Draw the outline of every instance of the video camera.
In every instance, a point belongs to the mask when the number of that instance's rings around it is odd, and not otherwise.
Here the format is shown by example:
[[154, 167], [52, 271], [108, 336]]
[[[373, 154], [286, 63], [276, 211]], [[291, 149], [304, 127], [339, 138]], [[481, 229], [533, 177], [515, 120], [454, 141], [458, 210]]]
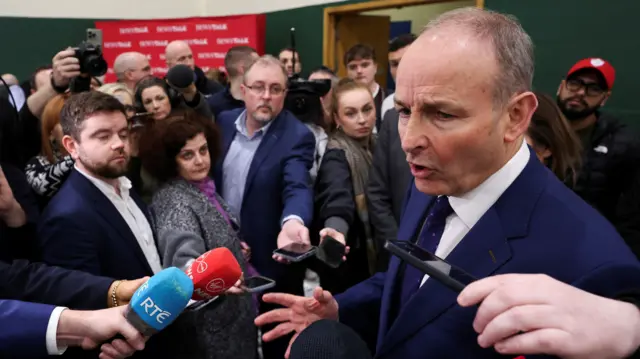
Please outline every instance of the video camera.
[[102, 31], [98, 29], [86, 29], [86, 40], [81, 42], [78, 47], [74, 48], [75, 56], [79, 61], [81, 73], [87, 76], [79, 76], [72, 80], [70, 87], [72, 93], [76, 93], [90, 91], [91, 77], [98, 77], [107, 73], [108, 65], [103, 56], [102, 49]]
[[[303, 123], [310, 123], [320, 125], [324, 124], [324, 112], [320, 98], [328, 93], [331, 89], [331, 80], [306, 80], [294, 73], [288, 80], [288, 89], [285, 101], [284, 107], [291, 112]], [[294, 55], [292, 57], [294, 70], [296, 58], [295, 53], [295, 28], [291, 28], [291, 43]]]

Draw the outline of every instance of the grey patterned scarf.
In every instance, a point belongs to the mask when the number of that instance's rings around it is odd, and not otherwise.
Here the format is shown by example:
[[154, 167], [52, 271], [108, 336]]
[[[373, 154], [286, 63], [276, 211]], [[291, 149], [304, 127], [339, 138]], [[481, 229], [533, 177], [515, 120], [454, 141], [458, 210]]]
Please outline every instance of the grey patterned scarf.
[[[369, 218], [366, 197], [366, 189], [368, 184], [369, 172], [372, 164], [373, 150], [375, 143], [375, 136], [372, 135], [365, 139], [360, 140], [354, 139], [345, 134], [341, 129], [336, 129], [331, 135], [327, 145], [327, 149], [339, 149], [344, 151], [349, 167], [354, 193], [354, 198], [358, 215], [364, 227], [366, 239], [365, 243], [367, 254], [369, 270], [371, 274], [375, 273], [377, 253], [377, 249], [373, 238]], [[357, 242], [356, 247], [361, 247], [362, 243]]]

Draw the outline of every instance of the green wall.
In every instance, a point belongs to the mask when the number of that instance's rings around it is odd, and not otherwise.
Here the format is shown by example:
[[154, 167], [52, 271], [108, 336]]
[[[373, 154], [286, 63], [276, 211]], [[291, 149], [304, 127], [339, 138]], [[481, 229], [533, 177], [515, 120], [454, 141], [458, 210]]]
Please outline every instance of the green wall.
[[[640, 103], [635, 98], [635, 81], [640, 80], [640, 67], [636, 63], [640, 55], [640, 42], [632, 35], [639, 31], [636, 13], [640, 13], [640, 1], [622, 1], [608, 2], [608, 6], [601, 0], [484, 0], [487, 8], [516, 15], [532, 37], [536, 46], [536, 73], [534, 84], [536, 89], [554, 94], [560, 81], [573, 63], [584, 57], [599, 56], [610, 60], [618, 72], [612, 98], [606, 106], [607, 110], [629, 120], [635, 119], [640, 113]], [[27, 77], [35, 67], [48, 62], [55, 53], [66, 46], [73, 46], [83, 39], [86, 27], [93, 27], [93, 20], [0, 18], [0, 25], [4, 31], [2, 46], [3, 54], [0, 58], [0, 73], [11, 72], [22, 78]], [[323, 5], [269, 13], [266, 18], [266, 52], [276, 54], [282, 48], [290, 44], [289, 29], [294, 26], [297, 31], [296, 42], [302, 58], [304, 69], [308, 70], [322, 64]], [[341, 5], [347, 3], [359, 3], [367, 0], [352, 0], [341, 3], [334, 3], [328, 5]]]
[[635, 36], [639, 29], [637, 14], [640, 12], [640, 1], [566, 0], [486, 0], [486, 6], [490, 9], [515, 15], [532, 38], [536, 47], [536, 74], [534, 80], [534, 87], [542, 91], [555, 94], [560, 81], [573, 64], [582, 58], [593, 57], [601, 57], [610, 61], [616, 70], [616, 81], [614, 85], [612, 96], [605, 107], [606, 111], [617, 115], [626, 121], [639, 127], [640, 102], [636, 99], [637, 81], [640, 81], [640, 68], [637, 63], [640, 53], [640, 43]]
[[51, 19], [17, 18], [0, 17], [0, 26], [3, 30], [1, 45], [2, 56], [0, 56], [0, 74], [9, 72], [15, 74], [21, 80], [27, 79], [35, 68], [50, 63], [55, 54], [66, 47], [75, 46], [84, 40], [86, 28], [94, 27], [94, 20], [74, 19]]

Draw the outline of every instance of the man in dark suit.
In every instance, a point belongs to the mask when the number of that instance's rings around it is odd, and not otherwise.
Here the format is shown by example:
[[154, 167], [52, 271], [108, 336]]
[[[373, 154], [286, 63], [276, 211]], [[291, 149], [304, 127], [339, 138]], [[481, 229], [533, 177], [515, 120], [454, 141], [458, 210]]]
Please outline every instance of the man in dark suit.
[[[288, 293], [302, 294], [304, 270], [302, 266], [295, 264], [278, 263], [273, 257], [273, 250], [294, 242], [309, 243], [309, 233], [307, 227], [312, 219], [313, 195], [310, 183], [309, 171], [312, 166], [315, 144], [315, 138], [308, 128], [283, 108], [287, 81], [285, 70], [277, 59], [267, 55], [257, 60], [244, 74], [244, 82], [241, 87], [247, 108], [222, 113], [218, 120], [223, 140], [223, 156], [215, 171], [217, 189], [240, 222], [241, 237], [251, 248], [251, 262], [259, 273], [276, 280], [276, 290]], [[263, 349], [264, 357], [282, 359], [287, 343], [269, 343]], [[266, 311], [272, 307], [261, 305], [261, 311]]]
[[[613, 297], [640, 284], [640, 264], [609, 222], [571, 191], [540, 163], [523, 138], [537, 105], [536, 96], [530, 91], [534, 66], [532, 41], [516, 20], [504, 15], [475, 8], [462, 8], [444, 14], [430, 23], [422, 34], [408, 49], [399, 65], [395, 98], [400, 116], [399, 134], [413, 176], [398, 231], [398, 239], [412, 242], [479, 279], [503, 273], [541, 273], [601, 296]], [[285, 321], [289, 324], [264, 335], [266, 342], [289, 331], [298, 331], [317, 318], [334, 318], [354, 328], [375, 350], [376, 358], [423, 358], [426, 352], [432, 358], [502, 358], [495, 349], [480, 346], [474, 330], [476, 307], [461, 307], [456, 302], [458, 293], [393, 256], [387, 271], [357, 285], [335, 298], [318, 288], [312, 299], [274, 294], [266, 295], [262, 300], [287, 305], [288, 310], [274, 311], [256, 319], [256, 324]], [[535, 328], [519, 328], [523, 336]]]
[[[399, 115], [397, 111], [392, 108], [385, 113], [375, 148], [372, 167], [369, 180], [367, 198], [375, 240], [378, 244], [378, 248], [383, 248], [385, 241], [391, 239], [396, 239], [403, 203], [411, 178], [411, 173], [406, 162], [406, 155], [402, 149], [398, 131]], [[388, 267], [389, 255], [385, 250], [378, 253], [377, 269], [382, 272]]]
[[63, 354], [68, 346], [77, 346], [87, 349], [92, 349], [120, 334], [127, 340], [117, 339], [118, 345], [106, 344], [102, 347], [104, 358], [125, 358], [144, 347], [145, 338], [124, 318], [125, 306], [92, 312], [79, 312], [49, 305], [7, 300], [0, 300], [0, 356], [8, 358], [29, 358]]
[[147, 278], [142, 278], [138, 280], [121, 282], [105, 277], [95, 276], [87, 273], [49, 266], [42, 263], [32, 263], [22, 260], [17, 260], [10, 263], [0, 261], [0, 298], [58, 305], [80, 310], [93, 310], [106, 308], [114, 305], [113, 294], [115, 294], [115, 302], [121, 305], [127, 304], [134, 292]]
[[[61, 124], [64, 135], [62, 142], [68, 153], [75, 159], [75, 167], [60, 190], [48, 205], [41, 218], [38, 229], [43, 261], [49, 264], [114, 278], [133, 279], [152, 275], [162, 269], [145, 205], [131, 189], [131, 183], [124, 175], [127, 170], [130, 155], [129, 140], [129, 129], [123, 105], [114, 97], [98, 92], [86, 92], [74, 95], [67, 100], [61, 112]], [[161, 342], [156, 336], [150, 343], [149, 347]], [[139, 354], [153, 356], [153, 348]]]
[[115, 278], [132, 279], [149, 276], [162, 269], [144, 205], [130, 189], [130, 181], [122, 176], [126, 173], [129, 157], [128, 126], [123, 106], [114, 97], [96, 92], [89, 92], [72, 96], [67, 101], [61, 113], [61, 124], [64, 132], [63, 145], [76, 161], [75, 168], [58, 193], [49, 204], [42, 216], [38, 229], [42, 250], [43, 260], [49, 264]]

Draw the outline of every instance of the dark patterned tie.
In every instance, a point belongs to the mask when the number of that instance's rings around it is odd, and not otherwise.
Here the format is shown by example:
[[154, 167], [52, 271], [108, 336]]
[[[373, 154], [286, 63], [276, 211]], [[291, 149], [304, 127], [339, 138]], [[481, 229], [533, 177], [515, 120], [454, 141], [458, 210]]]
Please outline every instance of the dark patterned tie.
[[[439, 196], [436, 200], [425, 220], [424, 224], [416, 244], [434, 255], [439, 244], [445, 227], [446, 219], [454, 210], [450, 207], [448, 196]], [[407, 263], [402, 281], [400, 303], [401, 309], [411, 297], [418, 289], [422, 280], [424, 273]]]

